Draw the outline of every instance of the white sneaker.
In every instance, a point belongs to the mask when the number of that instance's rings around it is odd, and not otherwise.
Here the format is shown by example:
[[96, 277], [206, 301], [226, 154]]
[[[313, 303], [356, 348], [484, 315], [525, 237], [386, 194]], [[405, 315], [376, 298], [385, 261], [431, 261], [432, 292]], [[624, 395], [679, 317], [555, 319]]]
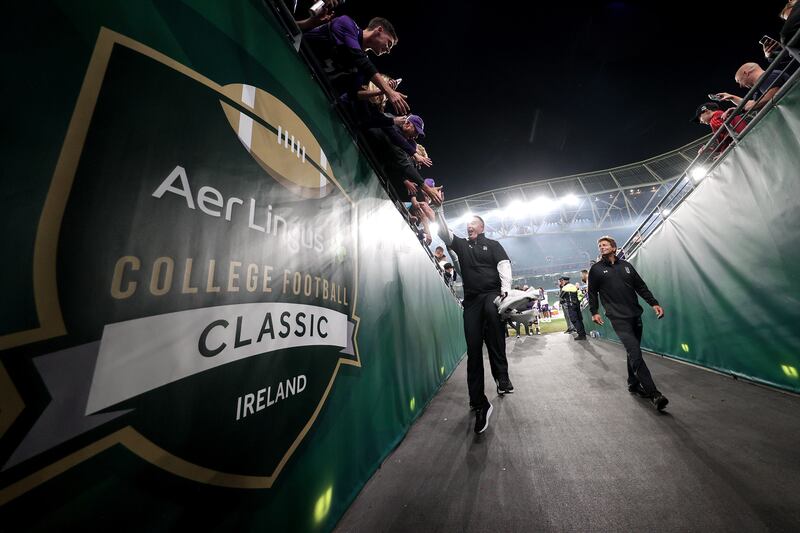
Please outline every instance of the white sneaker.
[[475, 433], [480, 434], [484, 432], [488, 427], [489, 423], [489, 419], [493, 411], [493, 407], [491, 403], [489, 403], [489, 406], [484, 413], [483, 409], [478, 410], [476, 414], [476, 418]]

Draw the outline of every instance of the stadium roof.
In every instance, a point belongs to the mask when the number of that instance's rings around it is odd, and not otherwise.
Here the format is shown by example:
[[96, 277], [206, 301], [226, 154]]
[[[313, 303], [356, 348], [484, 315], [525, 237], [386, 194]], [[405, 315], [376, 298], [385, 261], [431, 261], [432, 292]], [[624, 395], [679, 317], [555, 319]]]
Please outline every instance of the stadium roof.
[[445, 220], [453, 229], [461, 229], [474, 214], [485, 219], [487, 236], [498, 238], [510, 236], [597, 230], [628, 227], [638, 224], [664, 196], [672, 185], [686, 170], [698, 151], [709, 140], [706, 136], [680, 148], [647, 160], [610, 169], [542, 180], [492, 190], [446, 201], [444, 205]]

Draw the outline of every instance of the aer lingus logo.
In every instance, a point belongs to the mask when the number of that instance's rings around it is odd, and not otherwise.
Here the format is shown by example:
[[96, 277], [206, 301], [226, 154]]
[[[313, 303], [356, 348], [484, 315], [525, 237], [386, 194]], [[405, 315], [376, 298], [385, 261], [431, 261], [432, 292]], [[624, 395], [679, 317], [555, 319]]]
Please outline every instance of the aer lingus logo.
[[[265, 89], [246, 84], [219, 85], [162, 54], [106, 29], [100, 35], [54, 177], [37, 239], [36, 289], [41, 328], [0, 337], [0, 349], [59, 338], [57, 351], [40, 342], [30, 356], [50, 398], [38, 418], [19, 441], [3, 468], [9, 472], [29, 471], [31, 476], [3, 487], [0, 501], [7, 500], [51, 476], [116, 444], [122, 444], [147, 461], [182, 477], [222, 486], [268, 488], [316, 420], [341, 364], [360, 366], [356, 343], [357, 269], [356, 208], [335, 177], [328, 157], [313, 133], [293, 109]], [[53, 449], [62, 451], [58, 467], [36, 472], [50, 467]], [[87, 433], [96, 439], [86, 447]]]

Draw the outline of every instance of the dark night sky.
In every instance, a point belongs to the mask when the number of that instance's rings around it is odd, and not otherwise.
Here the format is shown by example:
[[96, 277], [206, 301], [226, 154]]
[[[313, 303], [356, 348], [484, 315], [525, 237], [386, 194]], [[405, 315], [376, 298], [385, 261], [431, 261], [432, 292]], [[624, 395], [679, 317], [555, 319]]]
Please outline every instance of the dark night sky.
[[[424, 143], [435, 163], [426, 173], [443, 185], [449, 199], [493, 188], [574, 173], [598, 170], [641, 160], [676, 148], [706, 134], [708, 129], [689, 122], [696, 107], [705, 101], [708, 92], [725, 91], [745, 95], [732, 80], [739, 65], [750, 60], [766, 65], [758, 41], [765, 33], [776, 37], [783, 21], [777, 17], [784, 1], [746, 2], [744, 15], [730, 3], [698, 1], [687, 3], [647, 2], [591, 2], [579, 7], [573, 3], [412, 1], [382, 2], [350, 0], [339, 11], [353, 17], [363, 28], [372, 16], [384, 16], [394, 23], [400, 42], [390, 55], [374, 59], [380, 71], [404, 79], [400, 90], [408, 95], [412, 110], [425, 120], [427, 137]], [[531, 127], [538, 113], [534, 137]]]

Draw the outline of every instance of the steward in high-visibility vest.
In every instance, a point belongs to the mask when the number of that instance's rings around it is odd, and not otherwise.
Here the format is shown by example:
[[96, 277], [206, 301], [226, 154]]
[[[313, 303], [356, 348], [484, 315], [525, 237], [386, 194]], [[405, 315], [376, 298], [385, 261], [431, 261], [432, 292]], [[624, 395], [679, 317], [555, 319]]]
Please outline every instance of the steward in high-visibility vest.
[[582, 294], [575, 285], [569, 282], [570, 277], [562, 276], [559, 280], [560, 291], [559, 296], [566, 315], [567, 315], [578, 335], [575, 340], [586, 340], [586, 334], [580, 310], [580, 301], [582, 298]]

